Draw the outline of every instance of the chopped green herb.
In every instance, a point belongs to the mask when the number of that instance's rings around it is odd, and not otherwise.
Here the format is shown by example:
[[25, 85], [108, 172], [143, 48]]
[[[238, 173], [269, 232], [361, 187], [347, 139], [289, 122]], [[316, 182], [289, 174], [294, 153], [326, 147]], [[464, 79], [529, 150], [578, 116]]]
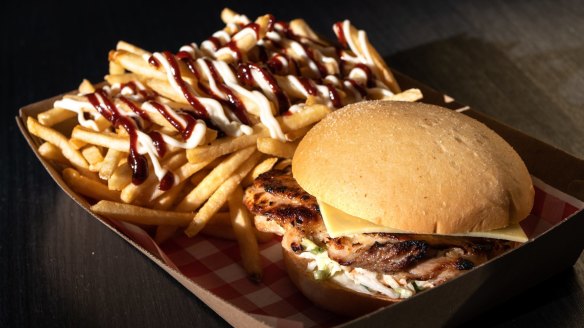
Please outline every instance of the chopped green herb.
[[416, 292], [419, 292], [423, 291], [423, 288], [422, 288], [417, 285], [415, 281], [412, 281], [411, 283], [413, 287]]
[[315, 279], [320, 280], [324, 280], [329, 278], [330, 276], [330, 271], [328, 270], [316, 270], [314, 273], [314, 275]]

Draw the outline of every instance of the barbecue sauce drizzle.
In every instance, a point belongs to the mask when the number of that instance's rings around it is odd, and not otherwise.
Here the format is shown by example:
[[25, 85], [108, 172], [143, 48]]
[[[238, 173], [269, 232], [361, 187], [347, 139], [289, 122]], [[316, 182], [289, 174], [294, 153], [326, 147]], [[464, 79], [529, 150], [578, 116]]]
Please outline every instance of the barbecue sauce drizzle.
[[[212, 36], [206, 40], [212, 43], [216, 51], [224, 47], [228, 48], [235, 54], [236, 66], [230, 65], [231, 69], [236, 72], [238, 80], [249, 89], [258, 88], [259, 84], [254, 77], [252, 70], [258, 73], [269, 87], [277, 101], [279, 114], [287, 114], [292, 102], [281, 88], [272, 74], [293, 74], [309, 96], [318, 96], [319, 91], [316, 84], [325, 84], [329, 99], [334, 107], [338, 108], [342, 106], [340, 94], [336, 87], [322, 79], [328, 75], [327, 68], [317, 59], [313, 50], [307, 46], [306, 41], [323, 46], [327, 45], [307, 37], [297, 35], [293, 32], [288, 23], [275, 20], [274, 16], [270, 15], [267, 30], [296, 42], [302, 47], [309, 62], [315, 65], [319, 76], [315, 79], [302, 76], [299, 63], [286, 54], [287, 49], [273, 39], [258, 45], [260, 63], [245, 62], [235, 40], [231, 40], [222, 45], [220, 39]], [[205, 121], [208, 126], [214, 127], [210, 120], [209, 114], [205, 107], [191, 91], [190, 87], [183, 79], [177, 59], [183, 62], [187, 68], [197, 79], [199, 89], [221, 103], [227, 106], [240, 122], [247, 125], [251, 124], [245, 105], [232, 89], [227, 86], [211, 61], [205, 57], [204, 62], [210, 73], [209, 79], [213, 79], [218, 89], [225, 94], [227, 99], [223, 99], [200, 81], [200, 73], [195, 64], [193, 56], [185, 51], [179, 51], [176, 56], [167, 50], [160, 53], [168, 63], [170, 74], [178, 86], [186, 100], [192, 106], [192, 110], [177, 114], [187, 123], [184, 124], [168, 111], [165, 106], [155, 101], [156, 93], [138, 88], [134, 82], [121, 84], [120, 89], [129, 88], [133, 93], [141, 96], [165, 118], [181, 135], [184, 140], [189, 139], [198, 119]], [[148, 175], [148, 161], [138, 150], [138, 130], [144, 124], [140, 121], [150, 121], [148, 113], [139, 107], [131, 100], [120, 94], [116, 97], [141, 119], [133, 119], [122, 114], [102, 88], [86, 96], [92, 106], [116, 128], [122, 126], [128, 133], [130, 140], [128, 162], [132, 170], [132, 183], [138, 185], [144, 182]], [[367, 95], [367, 88], [375, 87], [374, 75], [368, 66], [357, 62], [352, 69], [361, 69], [366, 76], [366, 84], [362, 85], [353, 79], [346, 77], [341, 82], [341, 88], [346, 81], [364, 99]], [[337, 22], [332, 26], [341, 47], [335, 47], [341, 77], [345, 75], [345, 62], [342, 58], [343, 50], [349, 48], [343, 29], [343, 22]], [[158, 157], [162, 158], [167, 152], [167, 146], [160, 132], [153, 131], [148, 134], [156, 150]], [[174, 184], [174, 175], [170, 171], [165, 173], [159, 184], [160, 190], [169, 190]], [[244, 26], [240, 25], [239, 33], [248, 28], [253, 30], [258, 41], [260, 37], [260, 26], [253, 22]], [[154, 67], [158, 68], [162, 65], [154, 55], [147, 60]], [[270, 49], [273, 55], [268, 59], [266, 43], [281, 50]], [[287, 64], [285, 69], [283, 61]]]
[[130, 149], [128, 157], [128, 162], [132, 171], [132, 183], [138, 185], [144, 182], [148, 175], [148, 163], [146, 157], [138, 152], [138, 136], [136, 123], [131, 119], [126, 116], [121, 115], [117, 107], [109, 98], [105, 91], [98, 89], [94, 93], [87, 95], [87, 98], [94, 108], [116, 128], [122, 126], [128, 133], [130, 140]]

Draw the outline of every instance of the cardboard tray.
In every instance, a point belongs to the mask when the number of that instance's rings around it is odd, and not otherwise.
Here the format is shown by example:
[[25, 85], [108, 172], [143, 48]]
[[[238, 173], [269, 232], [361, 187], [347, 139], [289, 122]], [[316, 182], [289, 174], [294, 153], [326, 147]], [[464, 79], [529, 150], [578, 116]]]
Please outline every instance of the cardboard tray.
[[[187, 241], [178, 237], [176, 243], [165, 248], [157, 246], [143, 230], [133, 225], [104, 218], [90, 212], [88, 201], [71, 190], [64, 182], [57, 168], [40, 156], [37, 150], [41, 140], [29, 134], [26, 128], [26, 119], [52, 107], [53, 102], [62, 96], [55, 97], [21, 108], [16, 121], [23, 135], [43, 165], [56, 182], [67, 194], [92, 215], [162, 268], [231, 324], [240, 327], [295, 327], [319, 325], [350, 327], [384, 325], [390, 322], [392, 327], [422, 326], [426, 327], [458, 325], [521, 292], [574, 265], [584, 247], [580, 232], [584, 230], [584, 204], [576, 198], [584, 199], [584, 161], [502, 124], [491, 118], [458, 103], [451, 98], [397, 72], [396, 77], [403, 88], [417, 87], [423, 91], [425, 102], [439, 105], [462, 112], [484, 123], [498, 133], [512, 145], [523, 159], [539, 187], [539, 195], [547, 195], [557, 203], [567, 204], [555, 221], [536, 233], [537, 237], [517, 248], [470, 271], [451, 281], [396, 304], [352, 320], [344, 320], [302, 302], [310, 302], [301, 296], [289, 296], [287, 303], [299, 311], [298, 315], [284, 314], [280, 317], [264, 315], [260, 312], [252, 313], [239, 303], [228, 301], [218, 295], [223, 295], [202, 280], [187, 277], [184, 267], [176, 264], [176, 254], [181, 254], [195, 243], [208, 243], [202, 237]], [[276, 285], [289, 291], [290, 282], [276, 260], [270, 266], [274, 275], [278, 275], [269, 287], [273, 290]], [[279, 248], [279, 241], [262, 246], [262, 255], [266, 258], [272, 258]], [[219, 241], [211, 248], [225, 250], [225, 254], [229, 254], [229, 243]], [[197, 258], [194, 263], [205, 267], [205, 262]], [[245, 285], [245, 281], [238, 283]]]

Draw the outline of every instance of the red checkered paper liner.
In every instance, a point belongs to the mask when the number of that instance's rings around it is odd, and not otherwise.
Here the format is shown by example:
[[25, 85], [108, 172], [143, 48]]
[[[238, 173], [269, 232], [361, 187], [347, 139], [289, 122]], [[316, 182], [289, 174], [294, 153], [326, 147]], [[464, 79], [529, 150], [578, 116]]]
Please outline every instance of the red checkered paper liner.
[[[139, 227], [129, 223], [109, 220], [116, 228], [171, 268], [179, 272], [192, 282], [209, 291], [234, 306], [248, 313], [271, 326], [278, 327], [298, 327], [333, 326], [342, 323], [337, 316], [315, 306], [298, 291], [286, 274], [283, 262], [280, 241], [275, 239], [271, 242], [260, 244], [260, 252], [263, 264], [263, 281], [259, 284], [251, 282], [242, 267], [239, 247], [236, 242], [204, 236], [189, 238], [181, 232], [159, 247], [148, 233]], [[584, 203], [546, 184], [537, 178], [533, 178], [535, 189], [535, 202], [530, 216], [521, 222], [521, 226], [531, 240], [584, 208]]]

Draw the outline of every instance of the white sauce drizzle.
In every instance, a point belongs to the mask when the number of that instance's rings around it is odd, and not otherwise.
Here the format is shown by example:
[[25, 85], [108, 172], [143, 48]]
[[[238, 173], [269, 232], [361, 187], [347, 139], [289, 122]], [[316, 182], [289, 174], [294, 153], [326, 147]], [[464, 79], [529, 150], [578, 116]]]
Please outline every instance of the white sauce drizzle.
[[[88, 103], [83, 101], [79, 101], [69, 98], [64, 98], [54, 102], [54, 107], [76, 112], [78, 121], [81, 126], [91, 129], [95, 131], [99, 131], [99, 128], [94, 120], [101, 116], [98, 112], [94, 110], [92, 106]], [[89, 113], [93, 118], [93, 120], [89, 120], [85, 118], [85, 113]]]
[[[243, 134], [249, 134], [251, 127], [244, 125], [237, 121], [231, 121], [228, 119], [222, 106], [219, 102], [211, 98], [202, 97], [194, 96], [206, 109], [212, 122], [229, 136], [239, 136]], [[170, 64], [162, 54], [157, 52], [152, 55], [161, 63], [161, 65], [165, 68], [168, 80], [172, 87], [178, 94], [182, 94], [182, 90], [174, 78], [171, 71], [172, 71]], [[196, 95], [195, 90], [187, 83], [185, 83], [190, 92], [194, 95]]]

